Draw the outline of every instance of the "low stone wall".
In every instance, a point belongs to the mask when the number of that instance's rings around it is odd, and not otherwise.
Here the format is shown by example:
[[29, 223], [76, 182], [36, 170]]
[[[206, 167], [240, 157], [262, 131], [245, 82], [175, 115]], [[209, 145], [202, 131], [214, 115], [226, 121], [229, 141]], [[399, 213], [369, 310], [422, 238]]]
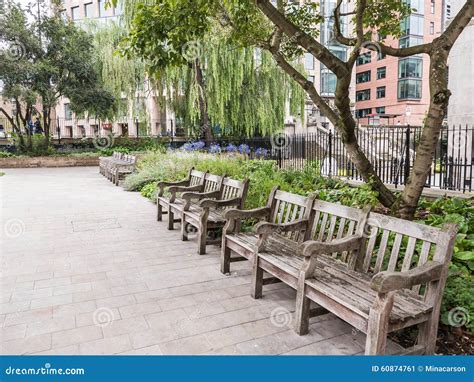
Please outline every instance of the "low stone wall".
[[66, 156], [62, 157], [58, 156], [52, 156], [50, 157], [18, 157], [0, 158], [0, 168], [24, 168], [47, 167], [65, 167], [88, 166], [98, 166], [99, 162], [99, 157], [70, 157]]

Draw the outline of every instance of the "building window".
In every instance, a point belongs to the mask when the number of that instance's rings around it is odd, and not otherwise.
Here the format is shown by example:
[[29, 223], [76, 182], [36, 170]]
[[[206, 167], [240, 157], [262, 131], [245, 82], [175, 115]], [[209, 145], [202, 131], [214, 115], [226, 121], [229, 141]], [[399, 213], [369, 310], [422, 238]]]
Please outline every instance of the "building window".
[[114, 8], [112, 7], [108, 7], [106, 10], [106, 4], [107, 0], [98, 0], [99, 17], [110, 17], [114, 16]]
[[84, 12], [85, 18], [92, 18], [94, 17], [93, 4], [94, 3], [88, 3], [84, 4]]
[[69, 103], [65, 103], [67, 104], [64, 104], [64, 116], [66, 120], [71, 120], [72, 118], [72, 111]]
[[365, 108], [367, 109], [362, 109], [356, 110], [356, 114], [357, 118], [363, 118], [367, 116], [367, 115], [372, 113], [372, 109], [370, 108]]
[[370, 89], [366, 89], [366, 90], [357, 91], [356, 94], [356, 101], [363, 101], [370, 100]]
[[434, 27], [434, 22], [430, 22], [430, 29], [429, 31], [430, 35], [434, 35], [434, 31], [435, 25]]
[[431, 14], [434, 14], [435, 12], [435, 0], [431, 0], [431, 3], [430, 8]]
[[422, 0], [410, 0], [408, 2], [411, 8], [414, 9], [414, 13], [420, 14], [424, 14], [424, 1]]
[[376, 107], [376, 114], [385, 114], [385, 106], [380, 106], [382, 107]]
[[450, 4], [446, 4], [446, 18], [449, 19], [450, 19], [451, 15], [451, 8]]
[[377, 80], [386, 78], [386, 67], [379, 67], [381, 68], [377, 68]]
[[309, 70], [313, 70], [314, 68], [314, 57], [309, 53], [305, 53], [304, 58], [304, 65], [305, 69]]
[[421, 16], [412, 14], [401, 22], [401, 29], [403, 34], [406, 35], [412, 35], [423, 36], [423, 24], [424, 18]]
[[401, 59], [400, 58], [399, 63], [398, 78], [402, 79], [403, 78], [422, 78], [422, 71], [423, 63], [422, 59], [418, 58], [410, 57], [411, 58]]
[[369, 82], [371, 79], [371, 70], [363, 72], [357, 74], [356, 77], [356, 82], [357, 84], [362, 83]]
[[322, 73], [321, 71], [321, 93], [326, 96], [330, 95], [334, 95], [336, 88], [337, 77], [334, 73], [330, 72], [323, 71]]
[[386, 87], [384, 86], [380, 87], [377, 87], [376, 92], [376, 97], [377, 99], [381, 98], [385, 98], [386, 94]]
[[423, 44], [423, 38], [412, 36], [406, 36], [399, 39], [399, 47], [401, 48], [405, 48], [413, 46], [415, 46]]
[[76, 7], [72, 7], [71, 10], [71, 16], [72, 20], [79, 20], [80, 17], [79, 12], [79, 8], [77, 5]]
[[371, 62], [371, 54], [370, 52], [366, 52], [366, 53], [359, 55], [357, 59], [356, 64], [357, 66], [369, 63]]
[[409, 80], [400, 80], [398, 83], [398, 99], [421, 99], [421, 90], [422, 80], [407, 79]]
[[307, 77], [307, 79], [308, 81], [314, 84], [315, 80], [315, 76], [311, 76], [313, 75]]

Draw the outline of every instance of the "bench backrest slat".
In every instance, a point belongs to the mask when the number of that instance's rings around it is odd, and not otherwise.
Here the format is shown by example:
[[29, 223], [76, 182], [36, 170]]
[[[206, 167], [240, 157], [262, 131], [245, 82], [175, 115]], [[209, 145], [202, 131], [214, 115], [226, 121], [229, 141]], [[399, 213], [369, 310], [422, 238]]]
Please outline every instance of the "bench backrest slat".
[[[231, 178], [225, 177], [222, 182], [220, 193], [219, 200], [229, 200], [239, 198], [241, 199], [240, 203], [237, 208], [243, 209], [248, 190], [248, 186], [249, 182], [247, 178], [245, 181], [236, 180]], [[224, 210], [228, 209], [235, 208], [235, 204], [234, 206], [223, 207]]]
[[221, 186], [224, 178], [223, 176], [216, 175], [209, 173], [208, 172], [205, 176], [204, 184], [204, 188], [203, 192], [208, 192], [219, 191], [221, 190]]
[[205, 175], [207, 173], [192, 169], [191, 168], [190, 175], [190, 180], [189, 184], [190, 186], [194, 186], [198, 185], [203, 184]]
[[[363, 227], [363, 223], [367, 216], [368, 212], [364, 210], [358, 209], [320, 200], [315, 200], [312, 208], [313, 212], [313, 219], [310, 231], [309, 239], [318, 241], [329, 242], [336, 239], [341, 239], [354, 234], [357, 231], [361, 231]], [[347, 252], [333, 253], [332, 257], [337, 258], [342, 261], [348, 263], [351, 268], [355, 266], [350, 260], [353, 259], [353, 254]]]
[[[445, 251], [445, 241], [449, 241], [446, 233], [441, 229], [376, 213], [370, 213], [365, 231], [368, 237], [361, 271], [371, 274], [375, 274], [381, 271], [399, 272], [406, 271], [422, 265], [431, 260], [438, 261], [446, 264], [451, 255]], [[416, 293], [425, 294], [425, 298], [429, 298], [426, 294], [431, 287], [424, 285], [418, 285], [411, 289]]]
[[[281, 224], [290, 223], [298, 219], [310, 219], [311, 211], [311, 207], [313, 203], [314, 197], [308, 195], [307, 197], [279, 190], [276, 187], [271, 194], [267, 205], [271, 208], [270, 217], [270, 222], [272, 223]], [[303, 241], [308, 236], [308, 232], [287, 232], [284, 236], [289, 239], [298, 242]]]

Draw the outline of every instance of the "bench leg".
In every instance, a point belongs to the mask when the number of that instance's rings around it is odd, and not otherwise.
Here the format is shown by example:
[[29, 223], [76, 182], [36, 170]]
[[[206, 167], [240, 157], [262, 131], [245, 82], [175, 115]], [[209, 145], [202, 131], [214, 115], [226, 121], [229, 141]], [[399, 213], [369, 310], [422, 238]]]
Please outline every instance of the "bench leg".
[[226, 274], [230, 273], [230, 265], [231, 249], [226, 247], [225, 237], [222, 241], [221, 254], [221, 273]]
[[296, 300], [296, 309], [295, 316], [296, 320], [295, 325], [295, 332], [299, 335], [306, 335], [309, 331], [310, 307], [310, 300], [305, 294], [305, 277], [300, 278], [298, 281], [297, 295]]
[[262, 298], [263, 294], [263, 270], [259, 267], [258, 256], [257, 254], [254, 255], [253, 268], [252, 275], [251, 296], [255, 299], [257, 299]]
[[157, 221], [162, 221], [163, 209], [163, 208], [160, 204], [158, 200], [157, 203]]
[[173, 230], [174, 228], [174, 213], [169, 208], [168, 215], [168, 230]]
[[185, 222], [184, 217], [183, 218], [181, 224], [181, 240], [184, 241], [188, 241], [188, 224], [190, 223]]
[[201, 255], [205, 254], [206, 252], [207, 229], [207, 224], [202, 224], [202, 222], [200, 228], [199, 226], [198, 245], [198, 254]]
[[388, 293], [380, 293], [377, 297], [369, 312], [367, 335], [365, 353], [367, 355], [384, 355], [386, 346], [390, 313], [393, 306], [394, 295], [392, 291]]

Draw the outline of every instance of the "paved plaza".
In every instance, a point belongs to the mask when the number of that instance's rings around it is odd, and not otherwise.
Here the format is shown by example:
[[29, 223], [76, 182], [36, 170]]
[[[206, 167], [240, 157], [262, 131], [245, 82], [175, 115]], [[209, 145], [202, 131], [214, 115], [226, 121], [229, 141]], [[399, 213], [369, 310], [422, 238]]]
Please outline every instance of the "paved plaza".
[[[264, 288], [264, 298], [256, 301], [250, 297], [250, 267], [247, 261], [234, 263], [230, 277], [219, 272], [219, 247], [210, 246], [207, 255], [197, 256], [195, 237], [188, 242], [180, 241], [179, 231], [167, 231], [165, 222], [156, 222], [156, 206], [137, 193], [131, 193], [113, 185], [100, 175], [96, 167], [69, 168], [8, 169], [0, 179], [1, 215], [0, 354], [323, 354], [362, 354], [365, 346], [365, 336], [330, 314], [312, 319], [310, 335], [300, 337], [292, 331], [295, 292], [283, 284], [273, 284]], [[390, 342], [387, 351], [396, 352], [398, 347]]]

